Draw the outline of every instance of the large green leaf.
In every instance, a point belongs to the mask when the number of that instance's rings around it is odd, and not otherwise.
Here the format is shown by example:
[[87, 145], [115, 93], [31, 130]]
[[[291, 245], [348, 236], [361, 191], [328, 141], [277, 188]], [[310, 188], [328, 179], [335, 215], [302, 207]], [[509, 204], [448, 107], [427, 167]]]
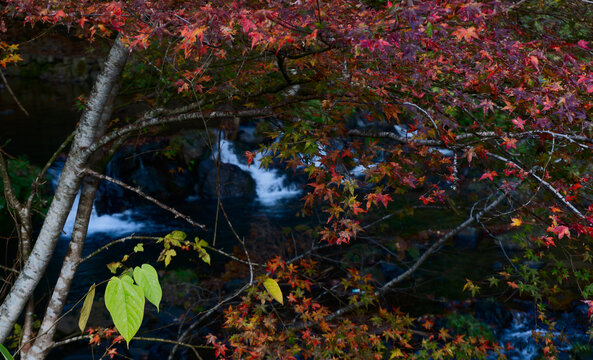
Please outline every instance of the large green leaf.
[[3, 356], [5, 360], [14, 360], [10, 353], [9, 352], [4, 345], [0, 344], [0, 352]]
[[159, 283], [157, 271], [150, 264], [144, 264], [140, 267], [135, 267], [133, 274], [134, 278], [136, 282], [143, 290], [146, 299], [157, 307], [157, 311], [159, 309], [159, 305], [162, 298], [162, 291], [161, 287]]
[[78, 324], [81, 331], [84, 332], [91, 310], [94, 299], [95, 293], [95, 284], [93, 284], [90, 289], [85, 298], [80, 314], [80, 316]]
[[133, 284], [132, 278], [125, 274], [121, 279], [116, 277], [110, 279], [105, 292], [105, 304], [113, 320], [115, 326], [129, 346], [129, 342], [137, 332], [143, 320], [145, 299], [144, 292], [140, 286]]
[[271, 296], [277, 301], [282, 304], [283, 304], [283, 296], [280, 288], [278, 284], [275, 280], [269, 278], [265, 280], [263, 284], [266, 289]]

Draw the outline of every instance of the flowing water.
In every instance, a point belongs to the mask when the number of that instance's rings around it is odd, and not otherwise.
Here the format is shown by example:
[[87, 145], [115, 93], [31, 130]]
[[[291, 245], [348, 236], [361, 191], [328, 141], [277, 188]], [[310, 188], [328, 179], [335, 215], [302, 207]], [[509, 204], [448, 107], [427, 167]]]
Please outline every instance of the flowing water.
[[[49, 89], [45, 83], [30, 81], [26, 83], [15, 81], [14, 85], [16, 92], [32, 114], [31, 118], [24, 118], [0, 89], [0, 140], [13, 139], [7, 149], [16, 155], [25, 154], [36, 164], [41, 164], [68, 134], [76, 122], [78, 115], [71, 106], [76, 95], [83, 90], [78, 86], [63, 85]], [[235, 165], [248, 173], [254, 179], [256, 186], [256, 197], [254, 201], [241, 200], [225, 202], [225, 207], [232, 218], [241, 220], [234, 225], [240, 236], [245, 236], [253, 226], [257, 226], [265, 218], [271, 218], [276, 225], [293, 224], [299, 220], [293, 217], [301, 205], [299, 199], [302, 195], [302, 186], [289, 182], [287, 177], [279, 170], [266, 170], [260, 167], [261, 155], [256, 156], [252, 164], [248, 165], [244, 157], [236, 153], [233, 142], [222, 139], [219, 150], [222, 162]], [[539, 356], [542, 345], [534, 340], [534, 335], [550, 335], [561, 351], [559, 358], [570, 359], [576, 344], [587, 344], [589, 340], [586, 334], [588, 323], [582, 321], [586, 313], [575, 311], [559, 313], [556, 328], [551, 330], [536, 322], [533, 311], [522, 309], [513, 311], [513, 320], [510, 326], [498, 332], [497, 341], [506, 348], [505, 353], [509, 359], [532, 360]], [[107, 215], [100, 215], [93, 209], [84, 251], [85, 256], [109, 242], [129, 234], [161, 236], [173, 230], [183, 230], [194, 236], [204, 237], [211, 243], [213, 235], [212, 226], [206, 231], [199, 231], [156, 206], [145, 206]], [[83, 295], [92, 283], [108, 279], [111, 275], [104, 264], [121, 259], [123, 254], [129, 253], [134, 243], [117, 245], [81, 265], [71, 292], [68, 308]], [[216, 202], [201, 200], [196, 195], [179, 204], [171, 204], [200, 223], [213, 224], [216, 212]], [[76, 206], [78, 202], [78, 197], [69, 215], [49, 270], [49, 276], [41, 290], [46, 294], [60, 268], [61, 262], [66, 252], [73, 225]], [[229, 228], [223, 223], [219, 228], [217, 245], [228, 250], [235, 244]], [[48, 173], [53, 185], [57, 184], [62, 163], [56, 162]], [[363, 176], [364, 167], [358, 166], [350, 171], [353, 176]], [[147, 251], [145, 261], [154, 261], [156, 253]], [[396, 131], [402, 136], [409, 135], [404, 127], [396, 127]]]
[[[211, 243], [213, 232], [211, 226], [215, 221], [215, 201], [202, 200], [195, 196], [191, 196], [182, 204], [169, 204], [200, 223], [208, 224], [209, 230], [205, 232], [198, 230], [155, 205], [149, 205], [126, 210], [119, 213], [98, 215], [94, 205], [91, 215], [83, 255], [87, 255], [110, 242], [129, 235], [162, 236], [174, 230], [182, 230], [193, 236], [201, 236]], [[248, 172], [255, 182], [256, 190], [255, 202], [242, 199], [223, 202], [232, 221], [238, 221], [232, 225], [241, 236], [246, 236], [251, 229], [252, 225], [261, 222], [263, 218], [274, 218], [277, 225], [287, 224], [295, 220], [294, 215], [299, 208], [299, 200], [301, 193], [300, 185], [289, 183], [285, 176], [278, 170], [268, 170], [259, 168], [261, 157], [256, 157], [250, 166], [240, 160], [231, 141], [223, 140], [220, 147], [221, 162], [235, 165]], [[119, 244], [106, 251], [100, 253], [80, 266], [70, 294], [69, 303], [73, 304], [85, 294], [91, 284], [110, 277], [106, 264], [121, 259], [122, 254], [130, 253], [136, 242], [130, 242], [126, 244]], [[80, 194], [78, 194], [68, 217], [49, 271], [53, 275], [48, 278], [48, 283], [52, 283], [54, 278], [58, 272], [72, 232]], [[217, 245], [230, 250], [236, 242], [227, 225], [222, 221], [219, 228]], [[47, 173], [55, 190], [64, 162], [55, 162]], [[156, 252], [151, 254], [150, 262], [156, 260]], [[128, 196], [137, 196], [129, 192]]]
[[[263, 155], [259, 153], [253, 158], [253, 162], [250, 166], [246, 160], [242, 162], [236, 153], [232, 142], [225, 139], [221, 139], [220, 146], [220, 158], [221, 162], [235, 165], [250, 174], [256, 183], [256, 200], [265, 206], [274, 206], [281, 200], [294, 198], [301, 194], [302, 189], [295, 184], [290, 184], [284, 175], [274, 169], [266, 169], [260, 166]], [[217, 159], [217, 152], [213, 157]]]

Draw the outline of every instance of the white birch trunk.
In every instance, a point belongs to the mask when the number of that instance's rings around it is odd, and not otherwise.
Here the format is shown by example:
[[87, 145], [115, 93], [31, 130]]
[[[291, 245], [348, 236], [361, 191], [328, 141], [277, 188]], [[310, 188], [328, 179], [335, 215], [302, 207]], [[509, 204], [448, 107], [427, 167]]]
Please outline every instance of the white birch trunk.
[[80, 186], [82, 176], [81, 171], [86, 166], [89, 154], [86, 150], [91, 146], [95, 138], [103, 110], [108, 100], [114, 85], [119, 81], [121, 72], [127, 58], [128, 51], [118, 37], [111, 49], [102, 72], [98, 77], [89, 98], [86, 109], [83, 113], [57, 188], [36, 242], [29, 257], [17, 279], [0, 307], [0, 343], [3, 343], [12, 330], [14, 324], [22, 312], [27, 300], [32, 293], [42, 277], [54, 251], [56, 244]]
[[[82, 181], [81, 193], [68, 251], [66, 255], [57, 281], [37, 335], [31, 347], [21, 353], [21, 360], [42, 360], [48, 355], [54, 344], [54, 337], [59, 320], [73, 280], [81, 260], [82, 254], [93, 206], [95, 195], [99, 185], [100, 178], [87, 176]], [[100, 138], [104, 134], [113, 112], [115, 99], [119, 86], [115, 83], [111, 90], [110, 97], [103, 110], [101, 122], [97, 128], [95, 139]], [[100, 153], [95, 153], [89, 160], [90, 166], [94, 166], [97, 162], [105, 163], [106, 159], [102, 159]]]

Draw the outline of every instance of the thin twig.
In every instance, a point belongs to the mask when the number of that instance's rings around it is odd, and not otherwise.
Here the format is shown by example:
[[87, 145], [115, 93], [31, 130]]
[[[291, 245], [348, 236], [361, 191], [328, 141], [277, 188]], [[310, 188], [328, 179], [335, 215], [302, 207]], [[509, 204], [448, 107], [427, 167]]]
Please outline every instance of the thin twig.
[[76, 131], [73, 131], [62, 143], [49, 159], [44, 166], [39, 172], [31, 185], [32, 190], [28, 198], [26, 207], [30, 210], [34, 196], [37, 192], [39, 186], [48, 169], [49, 169], [56, 159], [60, 154], [73, 139], [75, 135]]
[[79, 261], [82, 263], [95, 256], [101, 252], [106, 250], [112, 246], [116, 244], [125, 242], [131, 240], [155, 240], [155, 241], [159, 239], [159, 237], [141, 236], [129, 235], [131, 236], [129, 236], [112, 241], [98, 249], [94, 251]]
[[11, 96], [20, 109], [26, 116], [30, 116], [29, 112], [25, 109], [16, 96], [13, 91], [4, 75], [2, 71], [0, 69], [0, 77], [5, 85]]
[[90, 169], [86, 168], [81, 172], [90, 175], [106, 181], [108, 181], [118, 185], [128, 190], [136, 193], [143, 198], [152, 202], [163, 209], [175, 215], [175, 218], [181, 218], [192, 225], [200, 228], [204, 230], [206, 229], [205, 225], [196, 222], [188, 216], [181, 213], [177, 210], [162, 203], [156, 199], [148, 195], [138, 188], [129, 185], [121, 181], [105, 175], [96, 172]]
[[[477, 214], [475, 216], [471, 216], [465, 221], [444, 235], [422, 254], [410, 268], [403, 273], [386, 283], [373, 294], [376, 296], [381, 296], [387, 293], [390, 289], [390, 288], [406, 279], [418, 269], [427, 259], [431, 255], [439, 249], [444, 243], [462, 230], [469, 226], [478, 219], [488, 212], [492, 210], [506, 198], [507, 194], [503, 192], [491, 203], [484, 208]], [[336, 318], [361, 306], [361, 302], [356, 302], [340, 309], [328, 316], [327, 320], [331, 320]]]
[[0, 265], [0, 269], [7, 271], [12, 272], [18, 275], [19, 273], [19, 271], [13, 268], [8, 267], [3, 265]]

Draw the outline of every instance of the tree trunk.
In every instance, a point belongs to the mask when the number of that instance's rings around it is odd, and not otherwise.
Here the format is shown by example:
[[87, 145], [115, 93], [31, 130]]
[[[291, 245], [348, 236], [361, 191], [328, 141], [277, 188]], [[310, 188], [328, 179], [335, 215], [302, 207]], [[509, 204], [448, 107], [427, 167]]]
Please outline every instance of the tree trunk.
[[[54, 345], [54, 337], [59, 320], [73, 280], [81, 260], [94, 200], [99, 184], [100, 178], [87, 176], [83, 179], [83, 183], [75, 220], [68, 251], [65, 257], [60, 273], [36, 338], [31, 347], [22, 353], [21, 358], [25, 360], [41, 360], [45, 358]], [[114, 84], [108, 101], [103, 110], [102, 119], [97, 129], [95, 141], [104, 134], [113, 112], [114, 102], [119, 86]], [[106, 164], [107, 159], [103, 159], [99, 153], [92, 155], [89, 163], [93, 165], [98, 163]]]
[[90, 177], [86, 177], [83, 182], [76, 218], [68, 251], [66, 256], [59, 276], [36, 339], [28, 351], [23, 352], [21, 358], [24, 360], [44, 359], [50, 351], [53, 344], [53, 339], [56, 329], [57, 322], [62, 312], [65, 301], [69, 292], [72, 280], [77, 270], [81, 256], [84, 243], [86, 236], [94, 198], [99, 182], [98, 178]]
[[101, 121], [102, 113], [107, 103], [114, 85], [118, 82], [127, 57], [128, 51], [118, 37], [111, 49], [102, 72], [98, 77], [91, 93], [85, 110], [80, 121], [54, 196], [41, 229], [31, 253], [17, 279], [0, 307], [0, 343], [4, 342], [22, 312], [27, 300], [32, 293], [42, 277], [48, 265], [68, 215], [80, 186], [82, 176], [81, 172], [88, 163], [89, 153], [84, 150], [91, 146], [96, 137], [97, 131]]

